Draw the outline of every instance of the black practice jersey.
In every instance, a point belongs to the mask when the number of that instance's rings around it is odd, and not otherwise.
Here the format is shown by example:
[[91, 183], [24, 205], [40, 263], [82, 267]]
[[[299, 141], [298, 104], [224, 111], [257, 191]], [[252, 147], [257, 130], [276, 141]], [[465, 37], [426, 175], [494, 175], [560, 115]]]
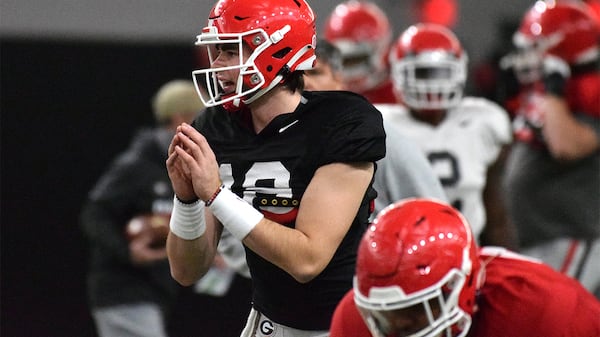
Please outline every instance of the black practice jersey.
[[[294, 112], [278, 116], [257, 135], [250, 126], [248, 113], [229, 113], [219, 107], [210, 108], [193, 124], [207, 139], [217, 158], [223, 183], [234, 192], [263, 213], [265, 217], [293, 229], [300, 201], [316, 170], [321, 166], [336, 162], [374, 162], [385, 155], [385, 137], [381, 114], [361, 96], [347, 92], [304, 92], [302, 100]], [[367, 225], [372, 201], [377, 195], [370, 184], [352, 226], [325, 270], [309, 283], [301, 284], [283, 270], [246, 248], [247, 258], [253, 281], [253, 304], [255, 308], [278, 323], [302, 330], [327, 330], [336, 304], [352, 286], [357, 246]]]
[[95, 185], [82, 207], [80, 218], [83, 232], [89, 241], [91, 257], [87, 283], [90, 305], [94, 308], [144, 302], [158, 303], [165, 309], [173, 304], [181, 288], [171, 276], [167, 259], [145, 266], [135, 266], [131, 264], [129, 248], [129, 244], [125, 236], [125, 227], [128, 221], [136, 215], [153, 213], [170, 213], [173, 205], [173, 190], [165, 167], [168, 145], [173, 136], [173, 132], [160, 128], [149, 130], [143, 129], [136, 133], [129, 147], [114, 160]]

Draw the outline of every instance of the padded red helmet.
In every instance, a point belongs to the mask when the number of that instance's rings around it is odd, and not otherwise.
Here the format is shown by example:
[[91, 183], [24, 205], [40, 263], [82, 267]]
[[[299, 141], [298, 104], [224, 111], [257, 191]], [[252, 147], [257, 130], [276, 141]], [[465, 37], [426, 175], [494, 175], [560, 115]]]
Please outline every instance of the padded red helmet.
[[342, 74], [347, 87], [359, 92], [365, 91], [375, 87], [387, 78], [388, 66], [386, 57], [392, 37], [392, 30], [388, 19], [384, 12], [375, 4], [370, 2], [350, 0], [336, 6], [334, 10], [326, 20], [324, 33], [325, 39], [334, 44], [341, 50], [343, 66]]
[[[234, 66], [197, 70], [193, 71], [193, 78], [198, 88], [198, 80], [203, 80], [201, 75], [205, 75], [206, 85], [208, 89], [205, 96], [200, 88], [198, 92], [206, 106], [212, 106], [233, 102], [234, 106], [239, 107], [241, 102], [248, 104], [260, 97], [282, 81], [288, 73], [298, 70], [307, 70], [313, 67], [315, 59], [314, 49], [316, 44], [315, 17], [312, 10], [305, 0], [265, 0], [257, 1], [235, 0], [220, 0], [214, 6], [209, 16], [208, 24], [197, 37], [196, 45], [208, 47], [209, 60], [212, 65], [217, 55], [214, 48], [218, 45], [233, 44], [239, 52], [240, 63]], [[223, 95], [217, 79], [217, 74], [222, 71], [234, 70], [238, 69], [239, 73], [235, 92]], [[251, 49], [251, 55], [244, 55], [243, 44]]]
[[455, 34], [447, 28], [437, 24], [426, 23], [411, 26], [404, 31], [393, 45], [389, 56], [395, 90], [399, 93], [404, 103], [415, 110], [443, 110], [456, 106], [462, 98], [467, 76], [467, 66], [468, 58]]
[[513, 37], [514, 45], [521, 49], [535, 49], [540, 58], [549, 55], [555, 56], [572, 65], [592, 61], [598, 58], [600, 51], [599, 45], [600, 41], [600, 28], [591, 8], [582, 2], [560, 1], [538, 1], [525, 13], [518, 30]]
[[[468, 332], [475, 305], [475, 296], [480, 265], [474, 240], [468, 223], [458, 211], [449, 205], [430, 199], [411, 198], [395, 203], [382, 210], [365, 233], [359, 247], [354, 284], [355, 302], [374, 337], [381, 337], [401, 333], [413, 336], [435, 336], [448, 332], [447, 336], [464, 336]], [[406, 331], [397, 331], [398, 327], [393, 325], [388, 315], [392, 312], [400, 309], [419, 310], [427, 316], [427, 323], [423, 326]]]

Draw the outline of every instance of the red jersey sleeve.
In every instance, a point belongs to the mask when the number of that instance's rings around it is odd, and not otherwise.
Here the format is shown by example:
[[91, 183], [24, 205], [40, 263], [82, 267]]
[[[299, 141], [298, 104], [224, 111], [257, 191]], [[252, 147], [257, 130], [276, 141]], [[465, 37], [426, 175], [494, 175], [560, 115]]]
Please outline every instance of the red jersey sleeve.
[[584, 74], [572, 78], [567, 84], [566, 93], [568, 104], [572, 111], [578, 113], [582, 113], [596, 118], [600, 118], [600, 72], [596, 72], [592, 73]]

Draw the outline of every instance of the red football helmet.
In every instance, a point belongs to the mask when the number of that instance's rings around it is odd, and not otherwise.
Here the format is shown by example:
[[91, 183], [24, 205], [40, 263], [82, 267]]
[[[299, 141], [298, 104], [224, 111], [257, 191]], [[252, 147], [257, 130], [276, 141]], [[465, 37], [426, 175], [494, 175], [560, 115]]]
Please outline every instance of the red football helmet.
[[[374, 337], [395, 336], [399, 334], [415, 337], [432, 336], [464, 336], [468, 332], [475, 305], [475, 296], [481, 268], [477, 253], [477, 248], [468, 223], [458, 211], [449, 205], [430, 199], [411, 198], [400, 201], [382, 210], [365, 233], [359, 247], [354, 283], [355, 303]], [[404, 320], [393, 316], [407, 312], [420, 316], [420, 321], [414, 317], [404, 319], [405, 325], [401, 326], [396, 322]], [[405, 322], [415, 324], [409, 326]]]
[[363, 92], [375, 87], [384, 81], [388, 75], [388, 66], [386, 57], [392, 37], [392, 30], [388, 19], [384, 12], [375, 4], [370, 2], [351, 0], [338, 5], [326, 20], [324, 33], [325, 39], [336, 45], [340, 49], [343, 64], [342, 75], [346, 86], [357, 92]]
[[[249, 104], [281, 82], [288, 73], [298, 70], [307, 70], [313, 67], [315, 59], [314, 49], [316, 45], [315, 16], [309, 5], [303, 0], [266, 0], [256, 1], [234, 0], [219, 0], [209, 14], [208, 24], [197, 37], [196, 45], [208, 47], [209, 60], [212, 65], [217, 55], [215, 48], [224, 44], [232, 44], [238, 49], [240, 62], [234, 66], [194, 70], [193, 75], [199, 94], [206, 106], [213, 106], [232, 102], [234, 107], [239, 107], [240, 103]], [[238, 68], [239, 74], [235, 92], [224, 95], [217, 79], [217, 74], [222, 71], [234, 70]], [[201, 90], [198, 81], [206, 80], [207, 94]], [[251, 49], [251, 55], [244, 55], [243, 50], [244, 45]]]
[[411, 26], [403, 32], [393, 45], [389, 56], [395, 89], [400, 95], [404, 103], [415, 110], [443, 110], [456, 106], [462, 98], [467, 76], [467, 66], [468, 58], [455, 34], [444, 26], [426, 23]]
[[572, 1], [549, 0], [545, 1], [538, 1], [525, 13], [518, 30], [512, 39], [517, 48], [535, 50], [539, 60], [548, 54], [559, 58], [571, 65], [590, 62], [598, 58], [600, 51], [599, 43], [600, 39], [600, 28], [594, 17], [592, 9], [583, 3]]

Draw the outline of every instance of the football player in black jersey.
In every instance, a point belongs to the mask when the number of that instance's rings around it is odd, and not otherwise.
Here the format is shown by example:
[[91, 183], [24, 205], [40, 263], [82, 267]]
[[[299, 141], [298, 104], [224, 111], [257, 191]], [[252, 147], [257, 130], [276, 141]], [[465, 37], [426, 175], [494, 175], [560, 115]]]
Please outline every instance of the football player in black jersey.
[[181, 124], [170, 146], [167, 167], [175, 193], [174, 204], [167, 247], [172, 276], [183, 285], [190, 285], [203, 276], [213, 259], [223, 227], [244, 243], [253, 282], [252, 310], [242, 336], [326, 336], [335, 306], [352, 285], [357, 245], [366, 227], [376, 193], [372, 186], [376, 161], [385, 155], [385, 134], [380, 113], [361, 96], [347, 92], [303, 92], [303, 71], [314, 67], [316, 40], [314, 14], [305, 0], [277, 0], [247, 1], [221, 0], [212, 8], [207, 25], [198, 37], [196, 44], [207, 47], [211, 68], [193, 71], [200, 96], [208, 107], [204, 114], [191, 125]]

